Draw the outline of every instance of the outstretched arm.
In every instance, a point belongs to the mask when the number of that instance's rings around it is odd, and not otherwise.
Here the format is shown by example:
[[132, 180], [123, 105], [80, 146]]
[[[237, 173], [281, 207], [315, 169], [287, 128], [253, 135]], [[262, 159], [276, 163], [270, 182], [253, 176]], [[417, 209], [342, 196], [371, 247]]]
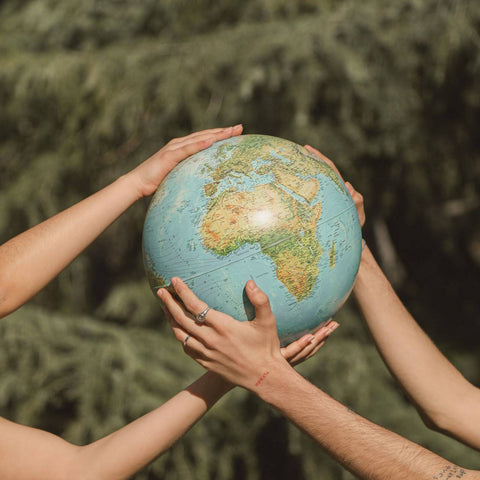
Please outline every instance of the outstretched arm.
[[161, 290], [161, 297], [174, 320], [174, 330], [177, 340], [184, 341], [186, 334], [190, 335], [186, 350], [188, 354], [203, 366], [221, 375], [229, 381], [250, 390], [277, 409], [309, 435], [337, 460], [359, 478], [367, 480], [401, 480], [411, 478], [428, 480], [450, 478], [480, 479], [480, 472], [470, 471], [459, 467], [416, 444], [360, 417], [311, 384], [295, 372], [281, 355], [275, 320], [266, 295], [250, 280], [246, 286], [246, 292], [256, 311], [256, 318], [250, 322], [239, 322], [220, 312], [210, 310], [203, 324], [196, 323], [192, 315], [201, 312], [206, 308], [206, 304], [197, 298], [180, 279], [173, 279], [172, 283], [183, 304], [178, 303], [167, 290]]
[[[63, 480], [67, 478], [73, 480], [120, 480], [128, 478], [171, 446], [221, 397], [234, 386], [213, 372], [209, 372], [161, 406], [119, 430], [89, 445], [81, 447], [75, 446], [52, 434], [40, 430], [22, 426], [0, 418], [0, 478], [7, 480], [20, 480], [34, 478], [40, 480]], [[314, 354], [323, 344], [327, 336], [339, 325], [332, 321], [312, 335], [307, 335], [281, 350], [283, 357], [294, 365]]]
[[[480, 423], [480, 390], [467, 381], [437, 348], [408, 312], [377, 263], [367, 246], [363, 251], [360, 267], [354, 289], [354, 293], [378, 349], [388, 367], [413, 401], [426, 424], [430, 427], [448, 434], [475, 448], [480, 449], [480, 432], [477, 427]], [[347, 182], [347, 187], [356, 205], [362, 227], [365, 221], [363, 197]], [[322, 159], [337, 171], [334, 164], [317, 150], [307, 145], [308, 150]]]
[[60, 272], [120, 215], [139, 198], [152, 194], [171, 169], [186, 157], [206, 148], [216, 141], [240, 134], [243, 126], [239, 125], [235, 127], [206, 130], [172, 140], [159, 151], [133, 170], [98, 192], [47, 220], [10, 240], [0, 247], [0, 318], [15, 310], [37, 293]]
[[129, 478], [148, 463], [164, 452], [195, 424], [215, 402], [231, 389], [232, 385], [213, 373], [209, 372], [160, 407], [110, 435], [89, 445], [81, 447], [73, 445], [50, 433], [16, 424], [0, 418], [0, 477], [5, 480], [26, 480], [34, 478], [39, 480], [121, 480]]
[[475, 448], [480, 449], [480, 390], [467, 381], [439, 350], [412, 317], [398, 297], [367, 246], [363, 252], [361, 264], [355, 285], [354, 293], [379, 351], [388, 367], [416, 405], [426, 424], [457, 438]]

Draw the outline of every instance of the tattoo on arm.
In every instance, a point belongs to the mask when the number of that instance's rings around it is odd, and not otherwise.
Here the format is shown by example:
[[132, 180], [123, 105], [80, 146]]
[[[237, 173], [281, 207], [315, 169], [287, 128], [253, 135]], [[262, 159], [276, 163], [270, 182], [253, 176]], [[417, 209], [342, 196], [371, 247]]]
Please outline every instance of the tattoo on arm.
[[443, 480], [454, 479], [458, 478], [459, 479], [465, 476], [467, 472], [463, 469], [457, 466], [453, 465], [448, 465], [443, 468], [440, 472], [433, 476], [433, 480]]

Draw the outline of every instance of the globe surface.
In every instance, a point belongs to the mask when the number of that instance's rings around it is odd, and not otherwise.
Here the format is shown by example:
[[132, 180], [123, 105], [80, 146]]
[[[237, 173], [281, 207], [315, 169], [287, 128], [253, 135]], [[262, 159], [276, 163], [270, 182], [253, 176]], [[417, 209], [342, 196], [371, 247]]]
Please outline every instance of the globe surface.
[[262, 135], [243, 135], [219, 142], [183, 161], [169, 174], [156, 191], [146, 216], [143, 234], [143, 249], [146, 274], [153, 291], [169, 285], [171, 277], [178, 276], [209, 306], [242, 321], [254, 318], [254, 310], [247, 297], [244, 288], [247, 281], [252, 278], [268, 295], [277, 321], [277, 328], [281, 344], [285, 345], [316, 328], [336, 313], [349, 295], [359, 266], [361, 251], [361, 230], [355, 206], [343, 182], [328, 165], [299, 145], [283, 139]]

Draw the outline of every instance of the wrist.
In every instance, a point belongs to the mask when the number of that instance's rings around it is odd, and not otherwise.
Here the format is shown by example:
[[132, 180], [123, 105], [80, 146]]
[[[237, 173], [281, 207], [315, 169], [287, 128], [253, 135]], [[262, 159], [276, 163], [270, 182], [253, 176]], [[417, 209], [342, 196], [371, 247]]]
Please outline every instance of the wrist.
[[257, 374], [257, 378], [253, 380], [248, 388], [251, 392], [255, 394], [264, 401], [270, 404], [274, 404], [276, 399], [280, 395], [282, 391], [298, 374], [288, 362], [282, 358], [272, 362], [265, 366], [264, 370]]
[[363, 239], [362, 241], [362, 247], [359, 268], [357, 278], [362, 275], [365, 270], [369, 268], [372, 264], [372, 260], [374, 260], [373, 254]]
[[204, 398], [209, 409], [218, 399], [219, 399], [236, 386], [229, 382], [216, 373], [209, 371], [203, 375], [185, 389], [194, 395]]
[[202, 377], [206, 383], [207, 381], [210, 388], [216, 392], [219, 396], [223, 396], [235, 387], [235, 385], [216, 373], [211, 371], [206, 372]]
[[116, 181], [122, 184], [122, 188], [129, 192], [132, 196], [134, 202], [144, 197], [145, 195], [143, 192], [141, 181], [138, 179], [138, 175], [136, 175], [135, 170], [133, 170], [116, 179], [118, 180]]

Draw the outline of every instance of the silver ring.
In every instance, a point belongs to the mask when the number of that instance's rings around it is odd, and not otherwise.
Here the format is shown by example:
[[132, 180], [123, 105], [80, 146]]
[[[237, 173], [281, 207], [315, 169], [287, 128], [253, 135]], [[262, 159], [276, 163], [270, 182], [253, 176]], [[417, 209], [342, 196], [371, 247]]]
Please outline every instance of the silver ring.
[[205, 318], [207, 313], [210, 309], [211, 308], [207, 306], [207, 308], [203, 311], [200, 313], [195, 315], [195, 321], [200, 324], [206, 323], [205, 322]]
[[192, 335], [187, 335], [184, 340], [183, 342], [183, 346], [186, 347], [188, 341], [191, 336]]

